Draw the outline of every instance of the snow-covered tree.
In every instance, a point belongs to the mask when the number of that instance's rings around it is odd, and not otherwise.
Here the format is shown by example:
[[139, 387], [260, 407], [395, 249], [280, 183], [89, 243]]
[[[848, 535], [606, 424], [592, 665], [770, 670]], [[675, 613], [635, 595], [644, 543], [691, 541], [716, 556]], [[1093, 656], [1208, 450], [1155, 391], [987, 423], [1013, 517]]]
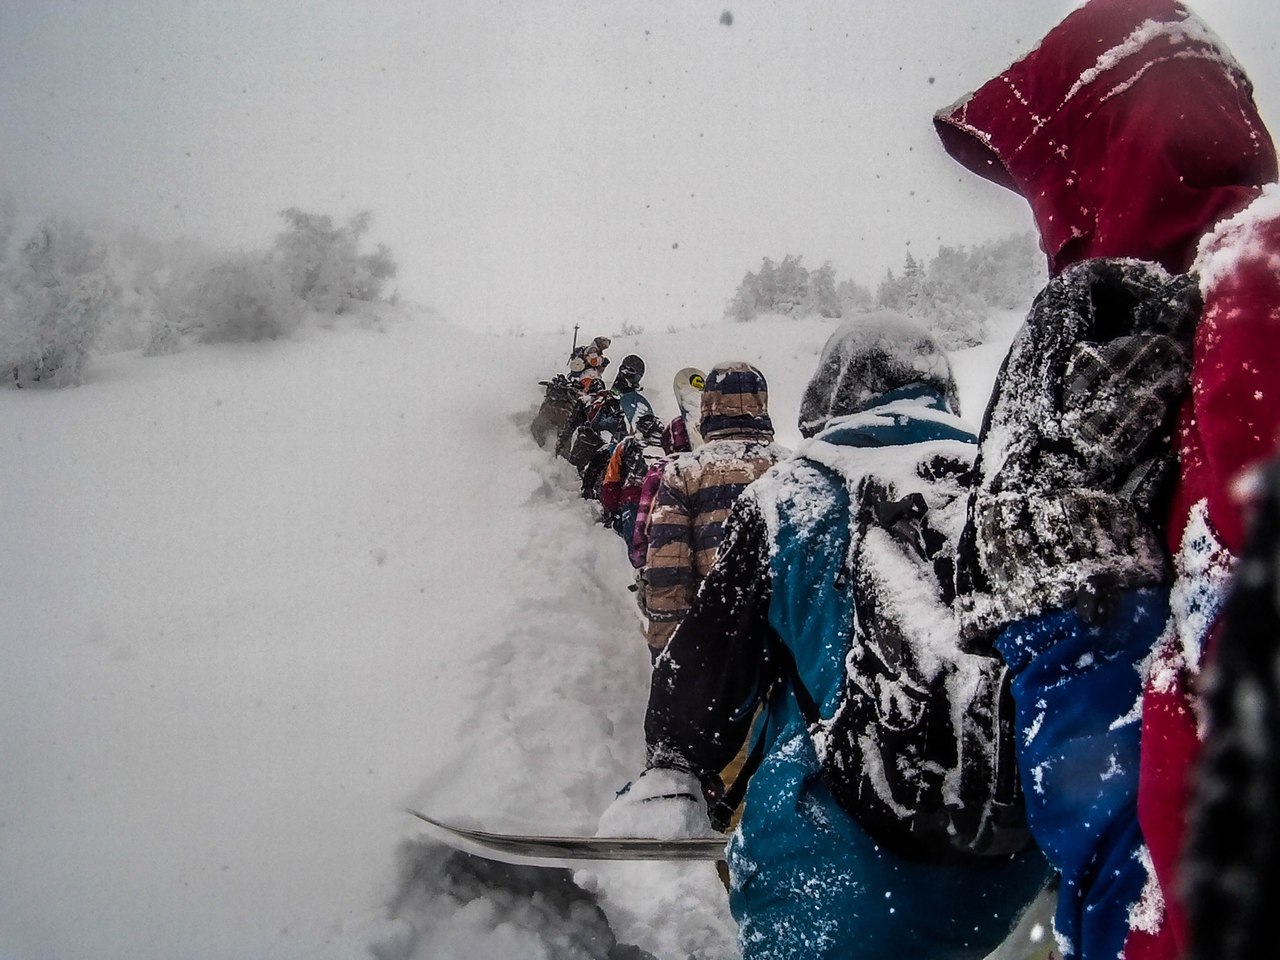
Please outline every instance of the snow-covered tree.
[[906, 300], [905, 287], [900, 279], [896, 277], [892, 269], [888, 269], [885, 276], [877, 287], [875, 297], [875, 306], [879, 308], [905, 312], [906, 308]]
[[954, 349], [982, 342], [988, 335], [987, 325], [994, 310], [1013, 309], [1026, 306], [1045, 280], [1045, 268], [1032, 236], [1027, 234], [1007, 238], [972, 248], [942, 246], [927, 266], [908, 251], [901, 278], [888, 271], [877, 289], [876, 304], [881, 307], [903, 311], [927, 323], [946, 348]]
[[366, 211], [356, 214], [345, 225], [336, 226], [331, 216], [306, 212], [294, 207], [280, 212], [288, 227], [276, 237], [275, 263], [294, 293], [313, 309], [327, 313], [342, 313], [352, 301], [378, 299], [386, 282], [396, 274], [396, 265], [386, 245], [379, 245], [373, 254], [359, 253], [360, 241], [372, 223], [372, 214]]
[[839, 316], [847, 316], [852, 313], [869, 311], [875, 308], [875, 298], [871, 291], [867, 288], [848, 278], [839, 282], [836, 287], [836, 296], [840, 312]]
[[802, 256], [787, 254], [776, 270], [775, 283], [774, 312], [793, 317], [803, 315], [809, 300], [810, 285], [808, 271], [802, 266]]
[[15, 230], [18, 210], [16, 202], [12, 194], [4, 193], [0, 195], [0, 263], [4, 262], [7, 258], [10, 244]]
[[811, 272], [804, 267], [802, 256], [787, 254], [779, 264], [767, 257], [763, 258], [759, 273], [748, 272], [726, 306], [725, 316], [741, 321], [748, 321], [762, 313], [772, 313], [795, 317], [813, 316], [837, 317], [841, 315], [834, 268], [829, 262]]
[[20, 387], [40, 383], [56, 386], [79, 385], [88, 355], [98, 336], [105, 316], [120, 302], [120, 288], [105, 267], [106, 252], [81, 225], [53, 217], [41, 224], [0, 270], [0, 364], [10, 382]]
[[819, 269], [809, 272], [809, 297], [807, 306], [815, 313], [826, 318], [839, 318], [843, 315], [840, 298], [837, 292], [835, 269], [828, 260]]

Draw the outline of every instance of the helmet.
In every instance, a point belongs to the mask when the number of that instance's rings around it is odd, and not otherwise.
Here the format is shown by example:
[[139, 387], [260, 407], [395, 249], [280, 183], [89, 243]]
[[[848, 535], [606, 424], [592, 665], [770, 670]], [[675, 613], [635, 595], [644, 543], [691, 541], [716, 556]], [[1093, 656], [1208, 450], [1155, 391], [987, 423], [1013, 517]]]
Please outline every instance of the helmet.
[[628, 355], [621, 360], [613, 385], [614, 389], [626, 392], [638, 388], [645, 371], [644, 361], [637, 355]]

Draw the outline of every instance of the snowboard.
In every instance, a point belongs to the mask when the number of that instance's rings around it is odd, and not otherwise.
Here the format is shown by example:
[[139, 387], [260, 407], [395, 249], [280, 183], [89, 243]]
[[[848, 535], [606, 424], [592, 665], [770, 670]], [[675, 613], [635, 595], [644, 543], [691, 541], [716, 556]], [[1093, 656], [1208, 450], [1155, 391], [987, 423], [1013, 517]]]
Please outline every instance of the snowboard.
[[634, 431], [637, 420], [644, 415], [653, 415], [653, 410], [647, 399], [637, 390], [619, 394], [619, 403], [629, 432]]
[[673, 380], [673, 388], [678, 408], [684, 420], [691, 447], [697, 449], [704, 441], [698, 428], [701, 417], [701, 395], [705, 382], [705, 374], [697, 368], [687, 367], [678, 371]]
[[728, 836], [669, 840], [645, 838], [609, 838], [495, 833], [451, 825], [413, 809], [407, 809], [407, 813], [433, 826], [450, 845], [469, 853], [510, 862], [596, 860], [681, 861], [714, 861], [723, 859]]

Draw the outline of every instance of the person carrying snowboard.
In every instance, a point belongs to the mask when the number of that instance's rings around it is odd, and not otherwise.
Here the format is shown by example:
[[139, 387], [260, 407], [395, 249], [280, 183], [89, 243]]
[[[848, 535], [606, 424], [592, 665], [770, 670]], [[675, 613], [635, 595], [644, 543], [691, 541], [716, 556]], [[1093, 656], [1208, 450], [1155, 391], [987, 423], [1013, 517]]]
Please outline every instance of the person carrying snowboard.
[[1232, 487], [1242, 470], [1270, 455], [1280, 420], [1280, 282], [1280, 207], [1275, 149], [1254, 105], [1249, 79], [1207, 26], [1175, 0], [1091, 0], [1062, 21], [1022, 60], [935, 117], [945, 150], [969, 169], [1029, 200], [1052, 277], [1005, 362], [988, 415], [971, 517], [966, 624], [975, 641], [993, 641], [1015, 673], [1022, 752], [1031, 827], [1063, 878], [1056, 928], [1065, 957], [1089, 960], [1176, 958], [1185, 953], [1186, 925], [1178, 875], [1186, 813], [1186, 774], [1198, 747], [1196, 682], [1244, 529]]
[[561, 426], [554, 450], [556, 456], [565, 458], [575, 467], [580, 476], [589, 460], [603, 442], [603, 438], [590, 424], [606, 404], [617, 401], [609, 393], [602, 379], [597, 377], [585, 381], [584, 389], [577, 398], [568, 416]]
[[562, 374], [558, 374], [549, 380], [538, 382], [545, 387], [544, 397], [530, 425], [530, 432], [537, 444], [544, 448], [558, 439], [565, 424], [572, 415], [574, 407], [582, 392], [581, 383]]
[[[701, 393], [705, 385], [705, 374], [695, 368], [684, 368], [676, 374], [673, 384], [679, 412], [667, 425], [660, 443], [666, 455], [652, 463], [642, 481], [637, 503], [636, 519], [628, 550], [629, 561], [637, 571], [642, 571], [646, 563], [649, 542], [648, 527], [653, 504], [665, 468], [674, 455], [691, 451], [694, 447], [694, 439], [700, 447], [703, 438], [689, 421], [692, 397], [696, 395], [700, 407]], [[644, 612], [643, 575], [637, 577], [637, 601]]]
[[[906, 515], [888, 510], [872, 532], [862, 517], [863, 499], [873, 483], [887, 495], [915, 492], [948, 541], [963, 518], [963, 472], [973, 456], [974, 436], [954, 412], [956, 391], [947, 359], [928, 332], [901, 315], [884, 314], [847, 323], [834, 332], [805, 393], [799, 422], [810, 440], [745, 490], [724, 524], [724, 543], [690, 610], [655, 663], [645, 727], [649, 767], [601, 817], [600, 835], [694, 833], [706, 818], [704, 793], [719, 794], [718, 773], [743, 743], [758, 707], [762, 707], [742, 817], [727, 846], [731, 902], [744, 959], [980, 960], [999, 944], [1048, 878], [1048, 866], [1021, 830], [1015, 853], [965, 857], [947, 852], [938, 863], [893, 852], [843, 807], [830, 789], [806, 715], [808, 702], [829, 720], [847, 692], [846, 658], [892, 654], [877, 642], [890, 636], [937, 663], [958, 658], [956, 627], [932, 564], [946, 559], [946, 545], [925, 536], [935, 556], [915, 563], [891, 531]], [[889, 683], [860, 697], [859, 709], [910, 710], [910, 693]]]
[[569, 359], [569, 373], [585, 389], [590, 381], [601, 377], [609, 362], [604, 354], [611, 343], [610, 338], [601, 336], [594, 338], [591, 342], [573, 350]]
[[630, 545], [636, 522], [642, 485], [652, 462], [668, 453], [662, 446], [667, 433], [660, 420], [653, 414], [647, 413], [640, 416], [633, 429], [614, 448], [605, 471], [601, 485], [600, 502], [610, 526]]
[[672, 459], [664, 469], [647, 523], [648, 541], [642, 599], [649, 623], [645, 634], [652, 657], [658, 654], [689, 609], [699, 585], [710, 569], [722, 537], [724, 521], [742, 490], [788, 452], [773, 442], [773, 426], [768, 414], [768, 388], [764, 376], [756, 367], [741, 361], [713, 366], [701, 395], [700, 433], [706, 441], [694, 451]]
[[645, 370], [644, 360], [635, 355], [629, 355], [621, 361], [612, 386], [598, 406], [591, 410], [586, 427], [599, 441], [582, 468], [582, 494], [585, 499], [599, 500], [605, 472], [614, 450], [623, 438], [633, 433], [640, 418], [653, 415], [652, 408], [641, 392], [641, 383]]

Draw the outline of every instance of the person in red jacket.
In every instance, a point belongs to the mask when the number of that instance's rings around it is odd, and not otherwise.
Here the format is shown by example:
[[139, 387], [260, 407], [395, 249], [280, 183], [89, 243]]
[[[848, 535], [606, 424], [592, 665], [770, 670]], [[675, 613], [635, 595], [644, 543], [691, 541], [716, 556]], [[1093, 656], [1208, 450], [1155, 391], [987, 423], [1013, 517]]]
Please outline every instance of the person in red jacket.
[[[1204, 306], [1193, 337], [1189, 388], [1176, 415], [1177, 474], [1162, 530], [1172, 563], [1166, 624], [1154, 655], [1148, 657], [1141, 706], [1140, 772], [1119, 815], [1137, 818], [1145, 845], [1134, 852], [1146, 862], [1150, 882], [1127, 912], [1128, 931], [1105, 931], [1092, 943], [1105, 943], [1111, 960], [1119, 944], [1127, 960], [1178, 957], [1185, 949], [1186, 923], [1177, 874], [1187, 813], [1187, 779], [1202, 735], [1195, 687], [1244, 529], [1234, 487], [1243, 472], [1273, 452], [1280, 420], [1280, 199], [1275, 149], [1253, 103], [1251, 82], [1219, 40], [1192, 12], [1175, 0], [1092, 0], [1063, 19], [1026, 57], [934, 117], [945, 150], [976, 174], [1018, 193], [1029, 201], [1053, 277], [1091, 258], [1132, 258], [1151, 262], [1176, 275], [1194, 270]], [[1087, 949], [1076, 943], [1071, 951], [1089, 958]]]

